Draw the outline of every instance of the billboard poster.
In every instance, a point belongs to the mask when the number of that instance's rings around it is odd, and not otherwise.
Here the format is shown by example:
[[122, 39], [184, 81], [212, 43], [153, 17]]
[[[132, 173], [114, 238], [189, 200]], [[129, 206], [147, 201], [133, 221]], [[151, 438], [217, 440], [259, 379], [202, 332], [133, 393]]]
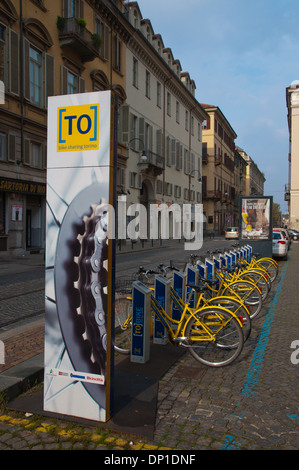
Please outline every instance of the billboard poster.
[[47, 199], [46, 230], [45, 336], [44, 410], [51, 412], [104, 422], [110, 418], [112, 405], [113, 363], [112, 333], [114, 326], [114, 269], [115, 245], [114, 239], [109, 237], [109, 230], [113, 224], [110, 207], [115, 207], [115, 109], [114, 98], [110, 91], [50, 97], [48, 103]]
[[271, 197], [255, 196], [257, 197], [241, 197], [241, 240], [269, 240], [271, 235]]

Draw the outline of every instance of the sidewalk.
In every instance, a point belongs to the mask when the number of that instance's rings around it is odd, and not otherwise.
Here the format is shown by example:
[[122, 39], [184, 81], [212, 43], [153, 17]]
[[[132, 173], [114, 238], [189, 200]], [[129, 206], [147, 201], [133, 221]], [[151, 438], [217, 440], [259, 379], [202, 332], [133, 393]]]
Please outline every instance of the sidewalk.
[[[293, 243], [287, 262], [279, 261], [280, 271], [278, 278], [261, 314], [254, 323], [252, 333], [241, 355], [240, 360], [228, 367], [217, 369], [206, 368], [200, 365], [188, 354], [176, 355], [167, 363], [167, 367], [157, 379], [157, 386], [151, 393], [156, 395], [156, 406], [151, 405], [156, 419], [151, 429], [152, 437], [148, 439], [153, 443], [177, 449], [299, 449], [298, 414], [299, 405], [298, 394], [298, 365], [291, 363], [291, 342], [299, 339], [298, 315], [299, 307], [299, 298], [295, 294], [298, 289], [299, 265], [299, 243]], [[0, 394], [4, 394], [10, 401], [36, 382], [43, 380], [43, 319], [22, 325], [13, 331], [8, 331], [0, 334], [0, 339], [9, 337], [8, 358], [14, 358], [17, 362], [10, 362], [8, 368], [0, 365]], [[148, 380], [159, 361], [159, 353], [154, 352], [150, 365], [139, 365], [136, 376], [140, 377], [144, 374]], [[130, 427], [110, 426], [114, 431], [129, 432]], [[129, 363], [123, 363], [122, 370], [127, 375]], [[153, 385], [154, 379], [149, 381], [149, 391]], [[148, 411], [150, 405], [146, 404], [146, 409], [140, 412]], [[25, 360], [27, 352], [31, 357]], [[0, 261], [1, 268], [6, 264]], [[150, 399], [146, 396], [143, 403]]]

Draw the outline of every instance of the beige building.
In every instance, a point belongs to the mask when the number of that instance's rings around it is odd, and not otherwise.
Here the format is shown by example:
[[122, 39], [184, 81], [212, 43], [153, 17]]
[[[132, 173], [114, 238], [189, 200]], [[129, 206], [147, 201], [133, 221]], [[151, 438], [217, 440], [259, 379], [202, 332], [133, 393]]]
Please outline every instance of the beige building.
[[[127, 22], [124, 16], [124, 1], [44, 0], [2, 0], [0, 4], [0, 79], [4, 84], [5, 92], [0, 109], [0, 251], [12, 252], [39, 251], [44, 249], [45, 238], [46, 170], [47, 114], [47, 96], [111, 89], [115, 91], [121, 103], [126, 100], [125, 84], [126, 68], [126, 42], [128, 38]], [[119, 153], [119, 161], [123, 160], [125, 156], [121, 147]]]
[[289, 152], [288, 156], [289, 164], [289, 181], [286, 187], [285, 196], [285, 200], [288, 201], [289, 215], [289, 227], [293, 229], [299, 230], [299, 154], [299, 81], [295, 80], [286, 90], [286, 95], [287, 115], [289, 134]]
[[[199, 181], [202, 175], [202, 123], [208, 116], [195, 97], [195, 82], [190, 78], [189, 73], [183, 71], [180, 61], [174, 57], [171, 48], [165, 46], [161, 35], [155, 32], [150, 20], [143, 17], [137, 2], [128, 2], [128, 19], [131, 26], [129, 39], [127, 43], [126, 66], [126, 88], [127, 100], [120, 110], [119, 142], [126, 150], [128, 159], [123, 168], [123, 191], [127, 196], [127, 204], [142, 203], [147, 209], [148, 218], [150, 214], [149, 209], [150, 204], [166, 204], [168, 207], [176, 203], [181, 209], [184, 203], [200, 203], [202, 186]], [[169, 223], [170, 236], [172, 236], [172, 224], [170, 216]]]
[[209, 116], [204, 122], [202, 131], [203, 137], [203, 182], [202, 186], [203, 196], [203, 209], [207, 220], [206, 227], [207, 232], [214, 231], [215, 233], [222, 234], [227, 226], [235, 226], [236, 222], [235, 203], [235, 141], [237, 135], [222, 112], [219, 107], [206, 104], [201, 104]]

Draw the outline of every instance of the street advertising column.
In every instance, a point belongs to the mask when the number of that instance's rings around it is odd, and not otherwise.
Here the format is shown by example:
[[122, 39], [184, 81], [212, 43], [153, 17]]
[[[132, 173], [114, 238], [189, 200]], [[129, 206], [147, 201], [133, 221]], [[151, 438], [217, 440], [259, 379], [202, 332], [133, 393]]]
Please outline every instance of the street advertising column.
[[[184, 300], [186, 295], [186, 273], [185, 273], [181, 271], [174, 271], [173, 274], [173, 289], [179, 297], [180, 299]], [[175, 302], [172, 302], [172, 307], [171, 311], [172, 317], [174, 320], [179, 321], [182, 313], [180, 308], [177, 306]]]
[[259, 253], [261, 257], [272, 257], [272, 220], [273, 196], [242, 196], [240, 199], [240, 226], [239, 228], [240, 238], [239, 242], [241, 246], [250, 245], [252, 248], [254, 253]]
[[47, 199], [46, 245], [45, 326], [45, 347], [44, 410], [51, 412], [104, 422], [110, 418], [112, 413], [113, 355], [112, 339], [114, 328], [114, 299], [115, 251], [114, 228], [115, 186], [115, 142], [116, 136], [114, 115], [116, 108], [113, 95], [108, 91], [50, 97], [48, 103]]
[[150, 340], [151, 318], [151, 295], [152, 291], [145, 285], [139, 281], [134, 281], [132, 286], [133, 290], [132, 326], [131, 337], [131, 354], [130, 358], [131, 362], [135, 362], [144, 364], [150, 359]]

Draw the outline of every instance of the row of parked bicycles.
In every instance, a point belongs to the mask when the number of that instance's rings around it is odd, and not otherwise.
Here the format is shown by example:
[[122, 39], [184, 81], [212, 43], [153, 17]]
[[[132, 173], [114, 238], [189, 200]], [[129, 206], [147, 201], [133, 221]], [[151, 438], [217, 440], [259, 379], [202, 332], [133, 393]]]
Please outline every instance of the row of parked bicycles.
[[[252, 323], [261, 311], [264, 303], [278, 274], [278, 263], [271, 258], [261, 257], [257, 254], [253, 255], [251, 246], [243, 247], [234, 244], [229, 251], [218, 250], [208, 252], [206, 257], [192, 255], [182, 271], [171, 262], [168, 266], [161, 264], [154, 269], [146, 269], [140, 265], [135, 279], [151, 288], [151, 334], [153, 334], [155, 316], [162, 323], [168, 336], [170, 343], [186, 348], [197, 361], [211, 367], [221, 367], [230, 364], [238, 358], [251, 331]], [[115, 313], [115, 332], [114, 347], [116, 351], [122, 354], [130, 354], [131, 350], [132, 316], [132, 286], [135, 282], [131, 280], [124, 285], [118, 286]], [[180, 296], [172, 284], [170, 290], [170, 303], [169, 308], [163, 308], [155, 296], [155, 280], [161, 275], [173, 280], [175, 270], [186, 274], [185, 292]], [[194, 266], [198, 275], [196, 283], [188, 283], [187, 270]], [[206, 267], [212, 267], [212, 275], [207, 275]], [[175, 317], [172, 313], [174, 308], [180, 315]]]

